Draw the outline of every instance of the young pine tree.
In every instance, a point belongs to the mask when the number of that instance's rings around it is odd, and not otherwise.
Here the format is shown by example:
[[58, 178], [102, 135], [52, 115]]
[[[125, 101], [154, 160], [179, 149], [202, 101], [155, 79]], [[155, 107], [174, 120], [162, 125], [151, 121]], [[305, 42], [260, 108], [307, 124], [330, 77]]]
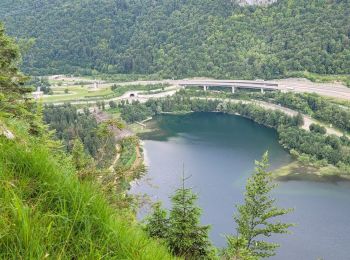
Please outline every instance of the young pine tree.
[[165, 239], [166, 240], [168, 236], [169, 223], [168, 214], [166, 210], [161, 207], [161, 204], [162, 203], [158, 202], [154, 204], [152, 208], [153, 210], [152, 214], [146, 219], [146, 224], [145, 229], [149, 236], [152, 237], [156, 238]]
[[[261, 162], [257, 161], [255, 171], [253, 175], [247, 181], [244, 203], [245, 204], [237, 206], [238, 212], [234, 217], [237, 224], [237, 237], [228, 237], [228, 247], [225, 252], [227, 257], [230, 259], [256, 259], [264, 257], [269, 257], [275, 255], [275, 250], [280, 245], [261, 240], [264, 237], [269, 237], [273, 234], [279, 234], [288, 233], [288, 228], [292, 226], [291, 224], [273, 221], [275, 218], [289, 213], [292, 209], [286, 209], [278, 208], [275, 204], [275, 199], [271, 198], [270, 193], [276, 186], [272, 181], [271, 173], [267, 171], [268, 166], [268, 153], [266, 152], [263, 156]], [[245, 254], [246, 257], [240, 256], [240, 254]]]
[[183, 176], [182, 181], [182, 187], [176, 190], [174, 195], [171, 198], [173, 204], [169, 218], [166, 210], [162, 209], [160, 203], [156, 203], [153, 207], [153, 212], [146, 220], [145, 230], [152, 237], [164, 239], [170, 249], [174, 255], [182, 257], [186, 259], [215, 259], [216, 257], [215, 252], [208, 238], [209, 226], [200, 226], [200, 219], [201, 209], [197, 206], [195, 204], [197, 197], [190, 188], [185, 188], [185, 179]]
[[94, 177], [98, 176], [97, 175], [97, 171], [93, 158], [86, 154], [85, 152], [83, 143], [78, 138], [74, 140], [72, 151], [71, 153], [73, 165], [75, 166], [79, 179], [84, 179]]
[[197, 197], [190, 188], [186, 188], [185, 185], [186, 178], [182, 177], [182, 187], [176, 190], [174, 195], [171, 198], [173, 206], [170, 212], [168, 238], [167, 237], [168, 246], [175, 255], [185, 257], [185, 259], [211, 259], [214, 255], [213, 248], [208, 238], [209, 226], [201, 226], [200, 221], [201, 209], [196, 204]]

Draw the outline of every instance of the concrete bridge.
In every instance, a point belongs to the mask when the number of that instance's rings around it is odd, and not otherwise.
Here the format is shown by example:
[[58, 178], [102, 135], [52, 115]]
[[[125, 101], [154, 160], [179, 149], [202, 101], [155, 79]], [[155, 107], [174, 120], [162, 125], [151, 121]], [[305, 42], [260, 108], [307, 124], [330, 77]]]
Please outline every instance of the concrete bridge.
[[244, 89], [259, 89], [263, 94], [265, 89], [266, 90], [279, 90], [279, 85], [276, 83], [272, 83], [263, 81], [233, 80], [181, 80], [176, 82], [178, 85], [184, 87], [191, 87], [195, 86], [199, 87], [203, 87], [204, 92], [205, 91], [210, 87], [226, 87], [231, 88], [232, 93], [235, 93], [235, 90], [239, 88]]

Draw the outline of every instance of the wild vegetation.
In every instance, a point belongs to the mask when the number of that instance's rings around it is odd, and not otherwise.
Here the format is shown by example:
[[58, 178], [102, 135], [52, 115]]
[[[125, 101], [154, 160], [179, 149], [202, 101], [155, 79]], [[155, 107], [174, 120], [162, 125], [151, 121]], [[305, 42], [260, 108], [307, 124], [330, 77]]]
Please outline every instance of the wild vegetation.
[[65, 151], [70, 152], [72, 151], [73, 145], [75, 139], [80, 139], [84, 145], [85, 150], [88, 154], [97, 159], [98, 154], [105, 153], [104, 161], [109, 162], [115, 153], [115, 144], [116, 142], [113, 135], [109, 132], [104, 135], [101, 133], [105, 124], [98, 125], [94, 116], [90, 113], [88, 109], [84, 109], [82, 112], [78, 112], [76, 107], [69, 104], [66, 104], [61, 106], [57, 106], [49, 105], [44, 107], [43, 116], [44, 122], [49, 125], [49, 129], [55, 130], [55, 135], [64, 145]]
[[173, 205], [168, 217], [168, 212], [161, 208], [161, 203], [156, 203], [153, 207], [153, 212], [146, 221], [145, 229], [151, 237], [162, 239], [170, 249], [174, 255], [181, 256], [187, 259], [212, 259], [216, 258], [214, 249], [209, 240], [209, 226], [201, 226], [200, 221], [201, 209], [196, 204], [198, 197], [193, 193], [191, 189], [185, 186], [185, 176], [183, 175], [181, 187], [177, 189], [171, 197], [172, 205]]
[[140, 2], [136, 1], [91, 0], [83, 1], [62, 0], [56, 1], [3, 0], [1, 4], [0, 19], [4, 21], [10, 34], [15, 36], [24, 49], [29, 49], [24, 55], [23, 69], [33, 75], [72, 73], [91, 75], [97, 73], [155, 74], [162, 77], [176, 77], [201, 76], [223, 78], [272, 78], [288, 76], [292, 72], [308, 72], [322, 74], [350, 74], [350, 60], [350, 14], [350, 7], [347, 0], [330, 1], [308, 0], [280, 0], [270, 6], [239, 6], [236, 1], [226, 0], [167, 1], [156, 2], [149, 0]]
[[[276, 222], [274, 218], [287, 214], [291, 210], [278, 208], [270, 193], [275, 186], [268, 171], [268, 157], [266, 153], [256, 165], [255, 173], [248, 179], [243, 205], [238, 206], [234, 219], [237, 225], [236, 235], [227, 237], [228, 245], [219, 257], [208, 239], [209, 226], [200, 225], [200, 208], [196, 205], [197, 195], [184, 185], [175, 191], [171, 198], [173, 205], [169, 212], [157, 203], [143, 230], [137, 222], [126, 191], [136, 172], [144, 171], [142, 163], [136, 164], [139, 156], [139, 141], [136, 137], [124, 138], [119, 143], [119, 157], [113, 159], [116, 143], [106, 124], [99, 124], [86, 108], [81, 112], [69, 105], [44, 107], [28, 98], [32, 85], [41, 87], [45, 94], [53, 94], [49, 82], [41, 77], [30, 80], [18, 71], [20, 52], [14, 41], [7, 37], [0, 24], [0, 183], [0, 258], [9, 259], [16, 258], [35, 259], [48, 258], [71, 259], [89, 258], [138, 259], [213, 259], [217, 258], [255, 260], [274, 255], [278, 245], [266, 241], [271, 235], [287, 233], [291, 224]], [[207, 0], [189, 1], [133, 1], [91, 0], [81, 1], [63, 0], [55, 1], [3, 0], [0, 7], [0, 17], [8, 27], [8, 32], [16, 37], [23, 55], [23, 69], [32, 75], [67, 73], [84, 75], [111, 74], [124, 79], [120, 72], [137, 78], [139, 74], [158, 78], [199, 76], [227, 78], [276, 78], [302, 74], [315, 81], [340, 80], [350, 85], [350, 7], [347, 0], [329, 1], [281, 0], [269, 6], [239, 6], [236, 1]], [[219, 112], [240, 115], [277, 130], [281, 144], [303, 163], [318, 166], [332, 165], [345, 174], [350, 174], [350, 139], [327, 134], [323, 126], [312, 124], [309, 131], [299, 128], [303, 123], [302, 115], [290, 116], [276, 110], [265, 110], [257, 105], [191, 97], [182, 92], [172, 97], [139, 103], [109, 103], [111, 108], [119, 110], [124, 120], [129, 123], [140, 121], [150, 116], [171, 112]], [[245, 96], [279, 104], [309, 115], [324, 123], [332, 124], [345, 132], [350, 132], [350, 113], [348, 108], [314, 95], [267, 93], [263, 95], [253, 93]], [[106, 104], [103, 99], [122, 95], [129, 88], [113, 86], [104, 93], [89, 94], [85, 97], [100, 101], [96, 104], [104, 110]], [[154, 90], [165, 85], [151, 86], [135, 86], [139, 90]], [[70, 95], [71, 89], [65, 87], [59, 90]]]
[[320, 96], [316, 94], [298, 93], [288, 92], [289, 93], [275, 92], [269, 92], [264, 95], [256, 94], [249, 95], [253, 98], [266, 101], [282, 105], [282, 106], [287, 107], [300, 112], [304, 114], [307, 114], [320, 121], [332, 125], [346, 133], [350, 131], [350, 111], [348, 107], [337, 104], [330, 101], [326, 98]]
[[[0, 180], [2, 184], [0, 188], [0, 259], [32, 259], [55, 258], [65, 259], [82, 258], [98, 259], [106, 257], [120, 259], [173, 259], [166, 248], [148, 237], [133, 220], [133, 215], [127, 207], [117, 208], [117, 202], [113, 208], [110, 202], [116, 200], [116, 195], [104, 192], [98, 182], [100, 171], [87, 162], [89, 158], [81, 158], [83, 147], [81, 143], [76, 142], [71, 157], [64, 153], [59, 142], [52, 140], [50, 133], [42, 121], [41, 105], [22, 97], [29, 89], [23, 85], [24, 78], [17, 69], [18, 50], [11, 40], [0, 31], [0, 84], [1, 88], [0, 101]], [[90, 167], [91, 180], [81, 172], [84, 167]]]
[[261, 161], [257, 161], [255, 171], [247, 181], [246, 188], [245, 199], [242, 205], [237, 206], [237, 211], [234, 217], [237, 227], [236, 235], [227, 236], [227, 247], [222, 250], [218, 254], [209, 242], [208, 237], [209, 226], [202, 226], [199, 224], [201, 209], [196, 205], [197, 195], [193, 193], [191, 188], [186, 188], [185, 183], [186, 179], [183, 174], [182, 182], [182, 186], [177, 189], [171, 197], [172, 207], [169, 212], [163, 208], [159, 202], [154, 204], [152, 213], [146, 218], [145, 229], [150, 236], [158, 239], [168, 246], [174, 255], [185, 257], [185, 259], [221, 259], [256, 260], [275, 255], [278, 244], [265, 241], [265, 237], [269, 237], [274, 234], [281, 234], [288, 233], [288, 228], [294, 224], [284, 223], [275, 220], [281, 216], [287, 214], [293, 210], [280, 208], [275, 205], [275, 200], [271, 196], [271, 191], [277, 186], [272, 181], [272, 173], [267, 171], [268, 165], [268, 153], [266, 152], [263, 156]]
[[277, 186], [272, 181], [272, 174], [268, 170], [268, 153], [266, 152], [260, 161], [256, 161], [256, 166], [255, 171], [251, 177], [247, 180], [244, 204], [237, 206], [238, 211], [234, 217], [237, 227], [237, 236], [227, 236], [228, 245], [223, 254], [229, 259], [244, 259], [251, 260], [269, 257], [276, 254], [276, 250], [279, 246], [278, 244], [269, 242], [262, 240], [262, 237], [268, 237], [274, 234], [281, 234], [288, 233], [288, 228], [294, 225], [293, 224], [278, 222], [272, 222], [275, 218], [286, 214], [292, 211], [292, 209], [285, 209], [277, 207], [275, 201], [271, 196], [271, 191]]

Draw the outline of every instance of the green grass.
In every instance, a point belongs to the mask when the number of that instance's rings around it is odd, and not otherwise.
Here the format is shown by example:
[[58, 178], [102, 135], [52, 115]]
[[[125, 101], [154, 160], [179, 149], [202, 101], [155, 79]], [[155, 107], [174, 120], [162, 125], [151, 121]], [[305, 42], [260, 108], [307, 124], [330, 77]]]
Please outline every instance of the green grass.
[[[66, 87], [59, 87], [53, 88], [54, 94], [55, 95], [46, 96], [42, 99], [45, 103], [56, 102], [72, 101], [81, 100], [89, 100], [103, 96], [113, 94], [112, 90], [109, 88], [101, 88], [100, 90], [96, 91], [92, 91], [87, 88], [88, 87], [74, 86], [68, 86]], [[66, 88], [70, 90], [68, 94], [64, 94], [64, 91]]]
[[128, 137], [126, 138], [125, 138], [120, 141], [121, 149], [121, 154], [119, 159], [115, 167], [117, 172], [121, 170], [125, 171], [126, 170], [130, 169], [131, 167], [134, 163], [136, 159], [136, 147], [138, 144], [138, 139], [135, 137]]
[[164, 88], [168, 86], [168, 84], [149, 84], [147, 85], [131, 85], [117, 86], [117, 88], [113, 92], [119, 96], [120, 96], [127, 92], [128, 91], [147, 91], [149, 92], [153, 90], [160, 90], [154, 93], [157, 93], [162, 92], [162, 88]]
[[[149, 85], [132, 85], [118, 86], [113, 92], [110, 87], [105, 87], [100, 89], [96, 91], [92, 91], [86, 86], [81, 87], [80, 85], [73, 85], [69, 86], [57, 87], [53, 88], [54, 94], [43, 98], [43, 102], [48, 103], [58, 102], [75, 101], [88, 101], [110, 99], [116, 97], [122, 96], [124, 94], [128, 91], [147, 91], [150, 95], [152, 90], [159, 90], [152, 93], [154, 94], [162, 92], [162, 88], [167, 87], [167, 84], [151, 84]], [[64, 91], [65, 89], [69, 89], [69, 93], [65, 94]]]
[[21, 125], [14, 141], [0, 137], [0, 231], [0, 259], [41, 259], [45, 258], [56, 259], [172, 259], [165, 247], [148, 238], [136, 223], [130, 213], [122, 213], [111, 207], [98, 185], [88, 182], [80, 182], [76, 176], [69, 159], [63, 154], [54, 156], [46, 143], [37, 138], [21, 135], [26, 129]]

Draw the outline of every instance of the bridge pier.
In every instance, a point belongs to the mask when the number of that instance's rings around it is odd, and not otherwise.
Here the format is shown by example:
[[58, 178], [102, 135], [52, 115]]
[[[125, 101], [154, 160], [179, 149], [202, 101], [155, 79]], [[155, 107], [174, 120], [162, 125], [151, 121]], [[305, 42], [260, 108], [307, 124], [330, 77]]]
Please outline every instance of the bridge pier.
[[204, 85], [203, 88], [204, 91], [207, 91], [208, 87]]
[[231, 89], [232, 94], [236, 93], [235, 92], [235, 86], [232, 86]]
[[261, 88], [261, 93], [264, 94], [264, 90], [265, 89]]

